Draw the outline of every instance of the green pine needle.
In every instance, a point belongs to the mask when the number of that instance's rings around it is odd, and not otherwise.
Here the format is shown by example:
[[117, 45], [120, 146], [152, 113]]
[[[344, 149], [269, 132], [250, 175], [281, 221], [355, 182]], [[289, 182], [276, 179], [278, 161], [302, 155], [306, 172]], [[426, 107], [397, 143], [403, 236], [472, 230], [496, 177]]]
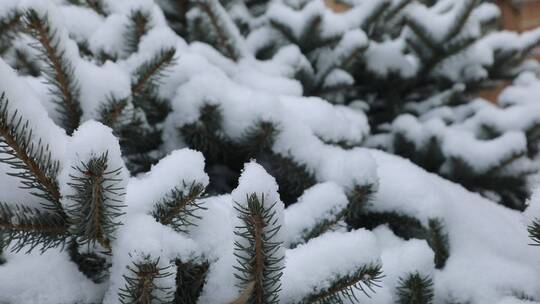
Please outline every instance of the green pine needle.
[[535, 219], [528, 227], [529, 236], [534, 243], [530, 245], [536, 246], [540, 246], [540, 221], [539, 219]]
[[84, 244], [93, 245], [97, 242], [106, 249], [110, 251], [111, 248], [110, 243], [114, 231], [121, 223], [117, 218], [123, 214], [121, 211], [124, 206], [118, 197], [123, 196], [125, 189], [119, 186], [121, 170], [121, 168], [109, 169], [108, 154], [107, 152], [99, 156], [95, 156], [85, 163], [73, 167], [77, 174], [70, 175], [71, 182], [67, 184], [74, 189], [74, 194], [66, 196], [75, 203], [67, 209], [72, 225], [71, 230], [72, 234], [78, 237], [79, 244]]
[[354, 226], [357, 222], [361, 221], [360, 219], [367, 211], [367, 209], [370, 205], [377, 190], [377, 186], [374, 184], [367, 184], [365, 185], [356, 185], [347, 195], [349, 203], [347, 207], [346, 219], [348, 224]]
[[102, 0], [67, 0], [70, 4], [80, 6], [85, 6], [93, 10], [97, 13], [102, 16], [107, 16], [107, 15], [104, 4]]
[[429, 304], [433, 303], [434, 291], [433, 286], [433, 282], [429, 276], [421, 276], [418, 272], [409, 274], [404, 278], [399, 278], [399, 285], [397, 288], [398, 302], [396, 303], [403, 304]]
[[338, 224], [340, 220], [344, 219], [347, 212], [346, 208], [334, 214], [330, 218], [322, 219], [318, 224], [313, 227], [309, 229], [302, 231], [301, 241], [294, 243], [290, 244], [289, 248], [296, 248], [298, 245], [306, 243], [310, 240], [319, 236], [330, 230], [335, 228]]
[[120, 289], [119, 296], [120, 303], [125, 304], [146, 304], [167, 303], [171, 303], [172, 299], [170, 288], [159, 286], [157, 280], [165, 278], [172, 274], [167, 271], [169, 267], [159, 267], [159, 259], [154, 259], [149, 256], [145, 256], [141, 261], [133, 262], [133, 266], [127, 266], [129, 273], [128, 275], [124, 275], [125, 284], [124, 288]]
[[101, 104], [98, 110], [99, 121], [115, 130], [119, 127], [128, 123], [130, 119], [129, 113], [126, 114], [129, 103], [129, 99], [125, 98], [119, 99], [113, 96], [109, 96], [105, 102]]
[[145, 113], [149, 122], [152, 123], [163, 121], [170, 111], [169, 105], [167, 101], [161, 99], [157, 93], [158, 88], [162, 79], [166, 76], [171, 67], [175, 66], [175, 56], [176, 50], [173, 48], [160, 49], [158, 53], [148, 60], [142, 63], [134, 72], [132, 85], [133, 103], [135, 106], [141, 108]]
[[50, 91], [54, 97], [52, 101], [57, 105], [56, 109], [61, 117], [61, 122], [66, 131], [70, 134], [79, 126], [82, 113], [79, 100], [80, 96], [80, 88], [78, 83], [74, 74], [74, 67], [66, 55], [65, 51], [61, 46], [61, 42], [56, 30], [51, 26], [48, 15], [42, 15], [33, 9], [29, 9], [25, 14], [24, 18], [26, 27], [26, 31], [37, 43], [33, 44], [34, 48], [39, 51], [41, 59], [46, 63], [45, 75], [46, 79], [50, 86]]
[[271, 240], [280, 230], [282, 226], [276, 226], [269, 230], [265, 227], [276, 225], [277, 215], [274, 207], [276, 203], [267, 207], [264, 202], [265, 198], [263, 193], [260, 197], [256, 194], [246, 195], [247, 206], [235, 202], [235, 209], [241, 222], [240, 226], [235, 227], [234, 234], [244, 240], [243, 242], [235, 241], [234, 244], [237, 263], [234, 267], [235, 271], [234, 275], [240, 282], [239, 287], [243, 289], [253, 283], [251, 294], [247, 303], [256, 304], [278, 303], [279, 299], [279, 292], [281, 289], [281, 279], [283, 267], [281, 266], [284, 256], [278, 254], [282, 243]]
[[21, 14], [18, 10], [14, 10], [8, 13], [2, 18], [0, 18], [0, 54], [4, 53], [8, 49], [12, 46], [12, 40], [17, 32], [19, 31], [21, 23]]
[[69, 236], [68, 231], [68, 226], [64, 219], [56, 214], [25, 206], [19, 205], [10, 205], [0, 202], [0, 227], [3, 247], [11, 246], [11, 250], [17, 252], [23, 249], [28, 253], [38, 247], [43, 252], [50, 248], [61, 247], [65, 245], [66, 240]]
[[0, 162], [7, 164], [13, 170], [7, 174], [21, 179], [22, 189], [31, 189], [31, 194], [51, 203], [43, 203], [47, 209], [54, 210], [64, 216], [60, 202], [60, 194], [58, 185], [56, 178], [59, 168], [59, 162], [53, 159], [48, 145], [45, 144], [39, 139], [36, 144], [32, 131], [29, 126], [29, 122], [24, 120], [22, 116], [16, 111], [8, 111], [8, 101], [3, 93], [0, 97]]
[[382, 278], [382, 271], [381, 265], [375, 265], [369, 264], [361, 267], [351, 274], [341, 275], [337, 275], [331, 282], [328, 287], [326, 287], [300, 301], [298, 304], [306, 304], [310, 303], [329, 304], [354, 303], [360, 303], [356, 293], [360, 292], [369, 297], [371, 292], [375, 292], [374, 287], [380, 287], [378, 284]]
[[196, 303], [203, 289], [210, 265], [207, 261], [200, 263], [193, 261], [189, 261], [185, 263], [179, 260], [176, 260], [177, 275], [176, 276], [176, 284], [175, 303], [183, 304], [184, 303]]
[[134, 73], [134, 80], [132, 84], [132, 91], [134, 95], [140, 94], [148, 89], [159, 85], [160, 81], [166, 74], [168, 69], [174, 65], [175, 54], [176, 50], [173, 48], [165, 48], [167, 49], [162, 49], [150, 59], [146, 61], [137, 68]]
[[178, 232], [187, 232], [187, 228], [190, 226], [196, 226], [196, 220], [202, 218], [196, 213], [200, 210], [206, 210], [206, 209], [199, 200], [204, 193], [205, 189], [203, 184], [193, 181], [189, 185], [184, 182], [182, 186], [175, 188], [158, 203], [154, 207], [152, 214], [156, 220], [164, 225], [168, 225]]
[[126, 53], [131, 54], [137, 52], [139, 44], [141, 39], [150, 29], [150, 13], [142, 10], [133, 10], [128, 17], [129, 19], [129, 23], [125, 34], [126, 40]]
[[437, 269], [442, 269], [450, 255], [449, 250], [450, 252], [448, 236], [445, 231], [445, 228], [441, 219], [433, 218], [428, 220], [428, 231], [427, 242], [434, 252], [435, 256], [435, 265]]
[[74, 241], [72, 241], [69, 246], [68, 251], [70, 258], [78, 267], [79, 271], [83, 273], [87, 277], [96, 283], [101, 283], [107, 278], [108, 274], [108, 270], [112, 264], [108, 261], [108, 257], [98, 253], [92, 252], [80, 252], [80, 246]]

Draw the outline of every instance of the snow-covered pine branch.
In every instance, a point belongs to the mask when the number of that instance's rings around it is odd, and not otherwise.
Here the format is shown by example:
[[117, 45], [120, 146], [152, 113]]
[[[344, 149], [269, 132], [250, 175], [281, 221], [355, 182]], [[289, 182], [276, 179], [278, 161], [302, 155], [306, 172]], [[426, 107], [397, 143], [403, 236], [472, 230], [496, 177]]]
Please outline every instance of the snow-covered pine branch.
[[[528, 244], [539, 238], [535, 198], [526, 203], [537, 168], [540, 82], [535, 74], [538, 64], [522, 60], [540, 40], [538, 29], [520, 34], [496, 31], [493, 25], [499, 13], [494, 5], [483, 1], [321, 0], [222, 1], [74, 0], [48, 2], [6, 0], [0, 3], [0, 91], [6, 95], [0, 102], [0, 302], [19, 303], [254, 303], [447, 303], [499, 304], [539, 298], [538, 252]], [[473, 97], [481, 89], [508, 78], [515, 81], [500, 94], [498, 106]], [[390, 153], [411, 159], [415, 165]]]

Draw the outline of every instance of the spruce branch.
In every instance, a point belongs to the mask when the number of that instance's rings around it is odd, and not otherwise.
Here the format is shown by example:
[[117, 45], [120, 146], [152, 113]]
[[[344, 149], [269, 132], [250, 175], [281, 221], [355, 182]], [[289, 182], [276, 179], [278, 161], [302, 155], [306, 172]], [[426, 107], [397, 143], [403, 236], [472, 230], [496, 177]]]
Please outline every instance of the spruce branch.
[[19, 178], [21, 181], [23, 189], [31, 189], [31, 194], [44, 199], [53, 205], [46, 204], [45, 208], [54, 210], [64, 218], [66, 218], [61, 205], [59, 188], [56, 179], [59, 167], [58, 161], [53, 160], [49, 146], [44, 144], [40, 138], [36, 144], [32, 131], [29, 126], [29, 122], [24, 120], [17, 110], [13, 111], [8, 110], [8, 101], [3, 92], [0, 96], [0, 162], [7, 164], [13, 171], [7, 174]]
[[77, 166], [72, 166], [76, 173], [69, 176], [71, 180], [68, 185], [74, 189], [74, 193], [66, 197], [74, 202], [67, 210], [72, 225], [71, 230], [72, 234], [78, 237], [78, 243], [92, 245], [98, 243], [110, 252], [111, 248], [110, 243], [114, 231], [121, 223], [116, 219], [123, 214], [120, 210], [125, 206], [121, 205], [122, 201], [117, 197], [124, 196], [124, 189], [118, 185], [121, 181], [120, 176], [122, 168], [111, 169], [108, 160], [108, 153], [106, 152], [99, 156], [95, 156], [86, 162], [82, 162]]
[[33, 45], [40, 53], [42, 59], [46, 64], [45, 75], [48, 82], [51, 86], [50, 92], [54, 95], [53, 101], [57, 106], [57, 110], [61, 116], [61, 122], [69, 135], [79, 126], [82, 113], [79, 100], [80, 94], [80, 88], [75, 76], [73, 64], [68, 58], [56, 30], [51, 25], [48, 15], [42, 15], [33, 9], [29, 9], [25, 14], [24, 19], [27, 33], [38, 42]]
[[12, 12], [8, 13], [5, 17], [0, 19], [0, 37], [3, 38], [12, 34], [12, 33], [21, 23], [21, 19], [22, 15], [19, 11], [15, 10]]
[[6, 245], [4, 244], [5, 242], [1, 233], [0, 234], [0, 266], [6, 263], [6, 260], [3, 254], [4, 250], [3, 250]]
[[159, 84], [161, 79], [166, 76], [167, 70], [175, 64], [175, 56], [176, 48], [166, 48], [162, 49], [150, 59], [146, 61], [134, 71], [134, 80], [132, 83], [132, 93], [136, 95], [140, 94], [149, 89], [155, 88]]
[[67, 223], [63, 218], [56, 214], [25, 206], [19, 205], [12, 206], [5, 203], [0, 202], [0, 231], [4, 247], [11, 245], [11, 250], [17, 252], [25, 248], [27, 253], [31, 252], [35, 248], [40, 247], [41, 252], [54, 247], [64, 246], [66, 240], [69, 236]]
[[108, 270], [112, 264], [107, 260], [107, 258], [97, 253], [91, 252], [81, 252], [80, 247], [75, 240], [72, 240], [68, 248], [68, 252], [71, 260], [76, 264], [80, 272], [81, 272], [87, 277], [96, 283], [101, 283], [105, 280], [108, 275]]
[[220, 162], [229, 155], [234, 155], [234, 153], [228, 153], [235, 150], [233, 142], [222, 133], [222, 121], [223, 119], [220, 107], [218, 105], [208, 104], [203, 104], [199, 110], [200, 116], [199, 120], [193, 123], [185, 125], [179, 128], [179, 131], [186, 142], [191, 148], [201, 151], [204, 155], [207, 162], [211, 164]]
[[368, 15], [365, 17], [361, 27], [366, 33], [370, 33], [372, 31], [369, 29], [373, 28], [375, 23], [386, 13], [392, 2], [393, 1], [378, 1], [376, 6], [372, 8], [371, 9]]
[[159, 155], [154, 152], [161, 143], [161, 138], [159, 134], [159, 130], [155, 130], [148, 125], [146, 117], [142, 109], [134, 108], [132, 102], [127, 98], [117, 98], [113, 96], [109, 96], [105, 102], [100, 105], [98, 112], [99, 121], [113, 129], [115, 136], [118, 137], [122, 152], [127, 166], [131, 173], [135, 174], [149, 170], [152, 164], [156, 162]]
[[[283, 267], [281, 266], [284, 256], [278, 254], [283, 243], [272, 241], [273, 237], [279, 232], [281, 226], [274, 226], [278, 218], [274, 207], [276, 202], [267, 207], [264, 202], [265, 198], [263, 193], [260, 197], [256, 194], [246, 195], [246, 200], [247, 204], [245, 206], [236, 202], [234, 207], [238, 214], [241, 225], [236, 227], [234, 232], [236, 236], [240, 237], [242, 241], [235, 240], [234, 244], [237, 263], [234, 267], [236, 271], [234, 275], [240, 282], [239, 287], [245, 288], [253, 282], [254, 285], [248, 303], [259, 304], [274, 303], [278, 303], [279, 292], [281, 289], [281, 279]], [[268, 230], [268, 226], [274, 227]]]
[[8, 49], [12, 46], [12, 40], [19, 29], [21, 24], [21, 20], [22, 14], [17, 10], [13, 10], [13, 12], [8, 13], [5, 17], [0, 19], [0, 54], [4, 53]]
[[341, 220], [345, 218], [348, 210], [344, 209], [331, 216], [333, 217], [323, 219], [313, 227], [312, 227], [303, 231], [302, 230], [301, 241], [290, 244], [289, 248], [295, 248], [301, 244], [306, 243], [310, 240], [319, 236], [330, 230], [335, 228]]
[[177, 269], [176, 280], [176, 284], [175, 303], [196, 303], [203, 289], [210, 265], [207, 261], [200, 263], [193, 261], [183, 262], [180, 260], [176, 260], [175, 264]]
[[540, 221], [539, 219], [535, 219], [528, 227], [529, 236], [534, 243], [530, 245], [536, 246], [540, 246]]
[[29, 75], [34, 77], [38, 77], [41, 73], [40, 67], [38, 66], [36, 61], [32, 58], [24, 51], [18, 48], [15, 51], [15, 60], [16, 60], [14, 68], [20, 73], [24, 75]]
[[261, 121], [256, 122], [254, 126], [249, 127], [244, 133], [242, 137], [242, 141], [241, 145], [246, 154], [250, 155], [251, 157], [255, 157], [266, 151], [270, 151], [274, 143], [276, 136], [280, 133], [280, 128], [274, 122], [268, 121], [261, 120]]
[[167, 74], [168, 70], [175, 65], [175, 54], [176, 50], [173, 48], [162, 49], [150, 59], [139, 66], [134, 72], [132, 85], [133, 103], [135, 106], [141, 108], [145, 113], [149, 122], [154, 123], [163, 121], [170, 111], [169, 105], [166, 101], [159, 98], [157, 93], [160, 82]]
[[456, 3], [456, 5], [461, 4], [455, 17], [453, 22], [450, 27], [447, 33], [443, 39], [445, 41], [452, 39], [461, 32], [461, 30], [465, 25], [467, 20], [472, 13], [474, 9], [477, 5], [479, 1], [477, 0], [467, 0], [460, 3]]
[[219, 1], [209, 0], [196, 0], [196, 3], [199, 7], [207, 16], [218, 39], [218, 48], [229, 58], [235, 61], [237, 61], [244, 56], [243, 51], [240, 46], [243, 42], [238, 29], [228, 14]]
[[429, 304], [433, 303], [434, 292], [433, 287], [433, 282], [429, 276], [423, 276], [416, 272], [414, 273], [410, 273], [405, 277], [399, 279], [397, 290], [398, 299], [397, 303], [402, 304]]
[[367, 184], [365, 185], [356, 185], [347, 195], [349, 202], [347, 209], [346, 216], [346, 220], [349, 225], [355, 225], [352, 223], [361, 222], [360, 218], [367, 212], [366, 210], [370, 205], [375, 194], [377, 190], [376, 184]]
[[444, 226], [441, 219], [436, 218], [431, 218], [428, 222], [428, 234], [426, 238], [429, 246], [431, 247], [434, 252], [435, 256], [435, 267], [438, 269], [442, 269], [444, 266], [449, 256], [450, 252], [448, 236], [444, 230]]
[[198, 199], [200, 199], [206, 189], [203, 184], [193, 181], [188, 185], [184, 181], [182, 187], [177, 187], [170, 191], [170, 193], [154, 206], [152, 214], [156, 220], [164, 225], [168, 225], [178, 232], [187, 232], [187, 227], [196, 225], [196, 220], [202, 218], [195, 213], [200, 210], [207, 210]]
[[171, 299], [171, 292], [168, 288], [160, 286], [156, 281], [167, 277], [171, 275], [171, 273], [167, 271], [169, 267], [159, 267], [159, 259], [154, 259], [148, 255], [140, 261], [136, 261], [127, 267], [129, 274], [124, 276], [125, 284], [124, 288], [120, 289], [119, 296], [120, 303], [125, 304], [145, 304], [166, 303], [170, 303]]
[[315, 293], [308, 296], [297, 304], [319, 303], [323, 304], [324, 303], [343, 303], [347, 300], [352, 303], [359, 303], [359, 300], [356, 295], [356, 291], [360, 291], [369, 297], [371, 292], [375, 292], [374, 287], [380, 287], [378, 284], [383, 277], [381, 265], [376, 264], [374, 265], [371, 264], [363, 266], [349, 274], [342, 275], [338, 275], [330, 282], [329, 286], [322, 288]]
[[317, 181], [314, 175], [307, 167], [307, 166], [294, 160], [291, 156], [286, 156], [275, 153], [271, 153], [268, 157], [268, 162], [269, 166], [267, 169], [269, 174], [275, 178], [279, 186], [281, 198], [285, 204], [287, 206], [295, 202], [298, 197], [302, 194], [304, 190], [315, 185]]
[[98, 113], [99, 121], [116, 131], [118, 127], [127, 124], [125, 112], [129, 104], [129, 98], [123, 98], [119, 99], [113, 96], [109, 96], [106, 101], [99, 106]]
[[98, 14], [102, 16], [107, 16], [107, 15], [103, 1], [104, 0], [68, 0], [68, 2], [74, 5], [83, 6], [85, 6], [93, 10]]
[[125, 35], [126, 43], [126, 51], [130, 54], [137, 52], [139, 44], [141, 39], [150, 29], [150, 13], [143, 10], [138, 9], [131, 12], [128, 17], [129, 21], [127, 27]]

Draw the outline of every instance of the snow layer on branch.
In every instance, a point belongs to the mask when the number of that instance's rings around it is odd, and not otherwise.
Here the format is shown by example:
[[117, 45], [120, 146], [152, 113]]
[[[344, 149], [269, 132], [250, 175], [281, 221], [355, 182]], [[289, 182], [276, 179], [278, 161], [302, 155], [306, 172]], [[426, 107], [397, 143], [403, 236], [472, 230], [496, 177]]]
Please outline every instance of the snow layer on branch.
[[[193, 180], [207, 186], [209, 177], [204, 173], [204, 160], [201, 153], [186, 149], [173, 152], [164, 158], [145, 175], [132, 178], [128, 184], [126, 200], [127, 212], [123, 225], [118, 228], [117, 237], [112, 247], [113, 253], [110, 286], [106, 294], [104, 303], [118, 303], [118, 289], [124, 287], [122, 276], [128, 273], [126, 267], [134, 260], [130, 256], [139, 257], [150, 256], [153, 260], [160, 258], [160, 266], [165, 267], [176, 258], [186, 261], [198, 258], [201, 252], [196, 241], [176, 232], [171, 228], [158, 223], [149, 213], [152, 206], [175, 187], [182, 189], [182, 182], [186, 182], [185, 191]], [[174, 275], [164, 279], [162, 283], [166, 286], [174, 287]], [[212, 236], [202, 233], [198, 234], [210, 239], [203, 239], [207, 244], [212, 242]], [[174, 273], [174, 267], [167, 270]]]
[[534, 73], [530, 72], [524, 72], [517, 77], [514, 81], [512, 85], [504, 89], [499, 96], [498, 101], [499, 105], [507, 107], [513, 105], [540, 105], [540, 80]]
[[60, 6], [58, 9], [67, 28], [71, 37], [78, 42], [83, 42], [89, 39], [92, 35], [95, 30], [104, 22], [105, 18], [101, 16], [94, 11], [86, 8], [72, 5], [73, 6]]
[[117, 57], [122, 56], [125, 52], [125, 39], [124, 41], [125, 25], [128, 20], [127, 15], [115, 14], [110, 14], [100, 26], [94, 29], [94, 31], [88, 40], [90, 49], [94, 54], [98, 54], [101, 52]]
[[323, 0], [314, 0], [309, 2], [300, 10], [296, 10], [278, 1], [272, 2], [267, 12], [267, 15], [269, 19], [280, 24], [285, 24], [289, 28], [296, 39], [301, 38], [301, 35], [315, 29], [307, 27], [313, 25], [309, 22], [315, 18], [320, 17], [322, 22], [317, 30], [321, 31], [320, 35], [325, 38], [329, 38], [338, 36], [352, 29], [360, 28], [379, 6], [388, 1], [380, 0], [369, 0], [363, 1], [349, 10], [338, 14], [328, 9]]
[[464, 160], [470, 167], [478, 173], [485, 173], [490, 169], [496, 167], [512, 157], [522, 155], [527, 151], [527, 142], [523, 132], [511, 131], [505, 133], [493, 139], [482, 140], [475, 137], [475, 134], [467, 130], [463, 127], [459, 125], [455, 126], [446, 126], [440, 119], [434, 118], [424, 122], [420, 121], [412, 115], [405, 114], [400, 116], [393, 122], [392, 127], [395, 132], [404, 135], [406, 139], [413, 141], [417, 148], [424, 146], [432, 139], [437, 139], [441, 144], [443, 154], [449, 159], [456, 158], [460, 160]]
[[[119, 303], [118, 295], [119, 289], [124, 287], [124, 282], [123, 275], [128, 275], [129, 273], [127, 266], [131, 266], [135, 259], [149, 255], [153, 259], [159, 258], [161, 267], [170, 266], [169, 262], [177, 258], [187, 261], [195, 258], [198, 251], [197, 244], [192, 240], [176, 232], [171, 228], [164, 226], [157, 222], [151, 215], [143, 214], [131, 214], [126, 220], [123, 225], [118, 228], [117, 237], [112, 247], [113, 254], [109, 286], [103, 303], [108, 304]], [[174, 287], [174, 276], [166, 277], [162, 284], [170, 287]], [[167, 271], [174, 273], [174, 268]], [[130, 201], [126, 199], [126, 203], [129, 205]]]
[[[112, 130], [108, 127], [96, 121], [87, 121], [78, 128], [68, 142], [66, 157], [63, 160], [65, 165], [58, 178], [62, 197], [62, 203], [66, 206], [70, 206], [74, 203], [69, 197], [76, 194], [76, 189], [68, 185], [73, 182], [71, 176], [80, 176], [82, 173], [78, 171], [77, 167], [81, 169], [93, 158], [98, 158], [106, 153], [107, 155], [107, 172], [113, 171], [120, 168], [119, 175], [114, 177], [119, 182], [104, 182], [104, 187], [114, 184], [116, 188], [125, 189], [129, 178], [129, 174], [125, 166], [121, 155], [120, 148], [117, 138], [112, 134]], [[114, 196], [112, 192], [107, 195], [112, 201], [123, 202], [124, 198], [122, 191], [118, 191]]]
[[482, 23], [499, 16], [499, 11], [495, 5], [489, 3], [485, 3], [473, 8], [469, 18], [467, 19], [462, 31], [455, 36], [451, 36], [460, 19], [471, 5], [476, 6], [473, 0], [465, 0], [453, 1], [443, 0], [430, 7], [419, 4], [412, 5], [407, 8], [407, 14], [409, 21], [417, 25], [427, 36], [432, 41], [436, 43], [443, 43], [448, 39], [454, 38], [462, 39], [469, 36], [476, 37], [481, 34], [481, 27]]
[[540, 188], [537, 187], [533, 192], [530, 198], [527, 202], [527, 209], [523, 212], [526, 217], [528, 221], [532, 223], [535, 219], [540, 219]]
[[[49, 146], [53, 160], [63, 160], [65, 153], [65, 149], [67, 138], [64, 130], [56, 125], [48, 116], [46, 111], [39, 99], [39, 93], [35, 91], [34, 87], [28, 82], [29, 78], [21, 77], [0, 58], [0, 94], [5, 93], [5, 99], [9, 100], [8, 111], [11, 115], [16, 111], [23, 119], [23, 121], [28, 121], [29, 127], [33, 132], [32, 142], [37, 145], [40, 139], [45, 146]], [[38, 206], [35, 196], [31, 196], [28, 191], [19, 189], [22, 185], [19, 179], [9, 176], [5, 173], [14, 171], [6, 165], [1, 163], [0, 168], [0, 201], [28, 204], [34, 207]]]
[[281, 201], [278, 192], [278, 186], [274, 178], [268, 174], [262, 166], [253, 161], [244, 165], [244, 168], [239, 179], [238, 186], [232, 193], [232, 200], [243, 206], [247, 207], [246, 197], [250, 196], [252, 194], [256, 194], [261, 202], [262, 204], [262, 197], [264, 197], [264, 206], [267, 208], [276, 203], [275, 207], [278, 214], [278, 218], [282, 218], [283, 207], [280, 203]]
[[301, 242], [303, 233], [312, 229], [323, 221], [336, 222], [340, 219], [340, 216], [347, 206], [348, 202], [347, 198], [342, 188], [333, 183], [320, 183], [304, 191], [302, 195], [295, 204], [293, 204], [285, 210], [285, 222], [286, 246]]
[[[256, 195], [259, 202], [265, 209], [271, 209], [270, 213], [275, 212], [274, 218], [264, 226], [263, 231], [266, 235], [265, 242], [278, 243], [283, 243], [285, 239], [283, 226], [284, 220], [284, 205], [279, 196], [278, 190], [278, 186], [274, 178], [268, 174], [262, 166], [253, 161], [245, 165], [238, 182], [238, 186], [231, 194], [233, 203], [246, 210], [250, 210], [248, 204], [248, 200], [251, 195]], [[249, 248], [249, 241], [244, 237], [238, 235], [234, 235], [233, 242]], [[246, 225], [240, 219], [241, 213], [237, 211], [233, 222], [235, 230]], [[280, 246], [275, 252], [274, 257], [278, 258], [284, 256], [285, 246]], [[276, 269], [284, 263], [282, 262], [275, 265]], [[235, 252], [235, 254], [241, 255], [245, 252]]]
[[337, 275], [351, 274], [356, 270], [365, 265], [379, 263], [380, 251], [375, 238], [371, 232], [362, 229], [350, 232], [330, 232], [309, 241], [308, 243], [287, 251], [286, 256], [285, 268], [282, 279], [282, 288], [280, 303], [294, 303], [298, 302], [308, 295], [330, 286], [331, 279]]
[[[201, 245], [201, 252], [210, 259], [211, 264], [208, 274], [208, 280], [204, 287], [199, 303], [230, 303], [240, 292], [235, 285], [237, 281], [234, 275], [235, 271], [233, 267], [236, 263], [233, 246], [234, 242], [245, 244], [245, 239], [233, 234], [236, 227], [243, 225], [238, 218], [238, 212], [232, 208], [235, 203], [247, 208], [247, 197], [253, 194], [257, 195], [259, 202], [263, 203], [266, 208], [271, 207], [276, 212], [275, 221], [265, 227], [264, 231], [270, 231], [276, 227], [281, 226], [278, 232], [266, 241], [277, 242], [284, 242], [283, 226], [284, 222], [284, 206], [280, 199], [278, 192], [278, 186], [274, 178], [267, 173], [260, 165], [252, 161], [246, 164], [240, 177], [238, 187], [229, 195], [205, 199], [205, 206], [209, 209], [204, 211], [204, 215], [199, 226], [192, 229], [194, 238], [198, 240]], [[276, 251], [276, 256], [283, 256], [285, 250], [283, 246]]]
[[523, 155], [527, 150], [527, 141], [524, 134], [520, 132], [508, 132], [494, 139], [488, 140], [477, 140], [474, 135], [468, 132], [448, 132], [445, 137], [442, 149], [446, 155], [451, 158], [453, 157], [465, 160], [471, 166], [478, 172], [484, 172], [513, 157]]
[[[372, 205], [372, 210], [382, 212], [386, 211], [395, 212], [417, 218], [426, 225], [429, 218], [441, 218], [449, 237], [450, 256], [443, 270], [437, 271], [434, 278], [436, 299], [453, 298], [459, 302], [467, 301], [480, 304], [496, 303], [499, 298], [521, 292], [535, 297], [539, 296], [537, 286], [540, 279], [540, 269], [536, 248], [530, 246], [526, 226], [529, 222], [518, 212], [508, 209], [467, 191], [460, 186], [429, 173], [398, 157], [377, 151], [371, 151], [377, 162], [380, 185], [379, 190]], [[376, 301], [377, 294], [374, 295], [374, 303], [381, 303]]]
[[173, 113], [167, 121], [169, 130], [174, 130], [184, 125], [197, 121], [199, 117], [199, 110], [204, 104], [218, 105], [223, 117], [223, 131], [234, 140], [240, 140], [247, 130], [260, 121], [272, 122], [278, 127], [279, 133], [272, 148], [275, 153], [292, 158], [297, 162], [305, 165], [321, 181], [333, 181], [349, 190], [356, 185], [375, 184], [374, 165], [367, 151], [358, 148], [349, 150], [344, 150], [335, 146], [324, 144], [319, 138], [332, 142], [358, 143], [362, 140], [367, 128], [365, 116], [360, 112], [341, 107], [332, 107], [326, 101], [312, 97], [308, 99], [287, 95], [270, 94], [265, 91], [257, 90], [233, 82], [223, 75], [200, 74], [193, 77], [179, 89], [172, 103]]
[[503, 31], [490, 33], [485, 36], [481, 41], [489, 46], [494, 49], [509, 52], [513, 51], [520, 52], [529, 48], [537, 44], [540, 39], [540, 29], [534, 29], [520, 34], [515, 32], [507, 31]]
[[199, 183], [206, 187], [210, 181], [204, 170], [205, 161], [203, 156], [200, 152], [188, 149], [174, 150], [168, 155], [161, 159], [157, 164], [153, 166], [149, 172], [132, 178], [130, 181], [127, 193], [127, 199], [130, 203], [128, 207], [128, 212], [141, 213], [147, 213], [151, 211], [154, 205], [174, 189], [182, 190], [187, 192], [192, 183]]
[[410, 55], [404, 54], [404, 40], [396, 39], [379, 43], [371, 40], [369, 47], [365, 52], [366, 64], [368, 69], [381, 77], [386, 77], [391, 73], [398, 73], [401, 77], [406, 78], [414, 76], [418, 70], [419, 64], [416, 58]]
[[36, 93], [28, 84], [23, 77], [17, 76], [16, 72], [0, 58], [0, 93], [5, 92], [5, 97], [9, 100], [8, 111], [11, 113], [17, 111], [19, 115], [29, 122], [29, 126], [33, 131], [33, 137], [36, 145], [38, 140], [42, 139], [44, 143], [49, 144], [53, 158], [59, 160], [64, 158], [65, 148], [67, 136], [62, 128], [59, 127], [48, 117], [47, 112], [41, 104]]
[[100, 107], [108, 98], [113, 97], [118, 99], [127, 98], [131, 93], [130, 80], [129, 75], [116, 64], [109, 61], [102, 66], [98, 66], [86, 61], [80, 61], [77, 70], [78, 78], [81, 84], [81, 107], [83, 111], [82, 121], [94, 118], [99, 119], [98, 112]]
[[425, 240], [413, 239], [406, 241], [398, 237], [386, 226], [380, 226], [373, 230], [373, 231], [382, 250], [381, 258], [383, 267], [383, 272], [385, 276], [383, 280], [384, 284], [384, 288], [394, 291], [398, 285], [399, 279], [404, 277], [409, 273], [413, 273], [417, 272], [424, 276], [433, 277], [435, 267], [434, 262], [434, 253]]

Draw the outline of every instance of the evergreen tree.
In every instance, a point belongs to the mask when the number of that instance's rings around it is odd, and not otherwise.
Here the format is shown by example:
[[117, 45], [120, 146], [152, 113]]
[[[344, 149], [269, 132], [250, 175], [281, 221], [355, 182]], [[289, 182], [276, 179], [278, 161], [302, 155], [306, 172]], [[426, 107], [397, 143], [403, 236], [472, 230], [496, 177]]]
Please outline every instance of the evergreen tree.
[[[14, 254], [64, 252], [96, 289], [90, 299], [77, 295], [57, 302], [139, 303], [361, 303], [374, 295], [398, 303], [432, 303], [436, 292], [432, 279], [419, 270], [444, 271], [461, 248], [452, 247], [466, 238], [456, 224], [457, 212], [448, 206], [422, 211], [413, 203], [385, 204], [388, 182], [381, 179], [380, 155], [373, 147], [408, 158], [416, 164], [510, 208], [523, 210], [535, 169], [540, 112], [533, 113], [534, 102], [523, 102], [510, 91], [533, 76], [523, 73], [497, 107], [482, 100], [471, 100], [475, 93], [499, 80], [511, 79], [529, 67], [521, 61], [540, 40], [540, 31], [531, 31], [520, 35], [495, 31], [498, 12], [492, 4], [474, 0], [450, 1], [369, 0], [171, 1], [91, 0], [67, 0], [53, 3], [0, 3], [0, 183], [14, 186], [17, 199], [0, 192], [0, 275]], [[486, 216], [502, 214], [508, 231], [518, 226], [515, 214], [481, 199]], [[404, 272], [392, 262], [402, 249], [414, 256]], [[518, 113], [532, 111], [521, 123], [506, 123], [500, 117], [510, 114], [512, 122], [519, 121]], [[534, 241], [538, 240], [536, 222], [529, 228]], [[436, 294], [442, 301], [453, 301], [452, 294]]]

